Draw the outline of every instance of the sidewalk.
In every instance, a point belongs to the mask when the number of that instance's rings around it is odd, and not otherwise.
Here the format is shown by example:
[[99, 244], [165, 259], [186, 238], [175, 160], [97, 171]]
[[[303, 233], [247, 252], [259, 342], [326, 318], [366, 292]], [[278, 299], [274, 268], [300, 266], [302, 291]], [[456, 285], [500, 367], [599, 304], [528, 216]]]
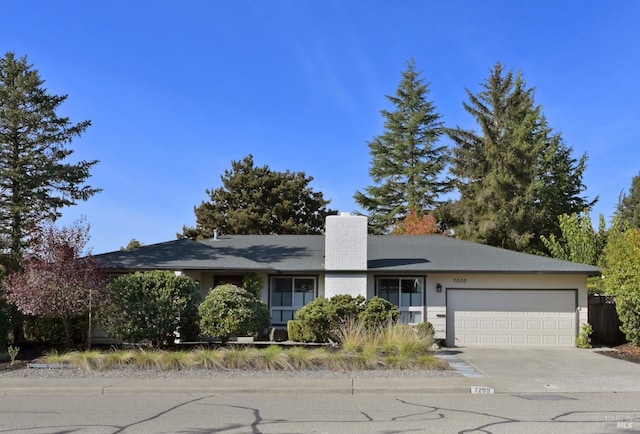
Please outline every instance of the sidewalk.
[[504, 348], [461, 348], [438, 354], [454, 369], [461, 373], [462, 377], [346, 378], [294, 378], [290, 377], [266, 378], [157, 378], [150, 379], [114, 378], [32, 378], [0, 377], [0, 394], [49, 394], [53, 395], [72, 394], [97, 395], [118, 394], [169, 393], [180, 394], [187, 393], [200, 394], [245, 393], [281, 394], [285, 393], [336, 394], [460, 393], [469, 394], [474, 387], [491, 388], [495, 394], [544, 394], [598, 392], [640, 392], [640, 365], [596, 354], [592, 351], [567, 348], [560, 349]]
[[304, 379], [294, 378], [260, 379], [237, 378], [221, 379], [131, 379], [61, 378], [48, 379], [32, 378], [0, 378], [0, 394], [7, 395], [13, 394], [88, 395], [165, 393], [181, 394], [185, 393], [200, 394], [225, 393], [259, 393], [272, 394], [305, 392], [317, 394], [404, 393], [470, 393], [471, 386], [482, 386], [478, 382], [468, 378], [356, 378], [334, 379]]

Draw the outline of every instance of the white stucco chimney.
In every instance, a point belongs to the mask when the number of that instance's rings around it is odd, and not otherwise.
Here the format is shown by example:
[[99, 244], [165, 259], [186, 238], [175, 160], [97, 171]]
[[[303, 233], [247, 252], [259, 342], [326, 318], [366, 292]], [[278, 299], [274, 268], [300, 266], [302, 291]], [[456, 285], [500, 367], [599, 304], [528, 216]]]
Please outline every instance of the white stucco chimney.
[[325, 296], [329, 298], [335, 295], [344, 294], [355, 296], [360, 295], [367, 296], [367, 218], [363, 216], [357, 216], [342, 212], [339, 216], [327, 216], [325, 230]]
[[352, 215], [349, 213], [340, 213], [340, 215], [328, 216], [326, 220], [325, 235], [325, 270], [337, 270], [363, 271], [367, 269], [367, 217]]

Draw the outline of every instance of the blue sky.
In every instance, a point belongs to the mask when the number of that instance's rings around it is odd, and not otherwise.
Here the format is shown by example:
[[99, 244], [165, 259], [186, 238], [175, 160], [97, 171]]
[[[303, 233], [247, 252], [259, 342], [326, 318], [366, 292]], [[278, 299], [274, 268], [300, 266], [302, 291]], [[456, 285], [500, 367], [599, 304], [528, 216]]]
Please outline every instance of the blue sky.
[[620, 193], [629, 189], [633, 177], [639, 173], [640, 70], [640, 2], [632, 1], [370, 1], [138, 1], [4, 0], [0, 48], [24, 56], [39, 70], [50, 92], [70, 96], [58, 113], [76, 122], [89, 118], [94, 125], [71, 145], [78, 159], [99, 159], [89, 184], [105, 190], [84, 203], [64, 210], [63, 225], [83, 215], [90, 221], [93, 253], [116, 250], [134, 238], [146, 244], [172, 240], [184, 225], [195, 225], [194, 206], [207, 199], [205, 190], [220, 187], [220, 177], [233, 161], [253, 153], [255, 163], [277, 170], [302, 171], [314, 178], [311, 186], [331, 201], [331, 209], [356, 211], [352, 195], [370, 184], [368, 141], [384, 130], [380, 109], [391, 108], [385, 96], [394, 93], [407, 60], [413, 57], [431, 87], [430, 97], [447, 126], [476, 127], [461, 103], [467, 100], [465, 88], [476, 93], [496, 62], [523, 73], [528, 85], [536, 88], [536, 102], [542, 106], [550, 124], [574, 150], [575, 158], [588, 153], [588, 168], [584, 178], [587, 198], [600, 197], [591, 217], [613, 215]]

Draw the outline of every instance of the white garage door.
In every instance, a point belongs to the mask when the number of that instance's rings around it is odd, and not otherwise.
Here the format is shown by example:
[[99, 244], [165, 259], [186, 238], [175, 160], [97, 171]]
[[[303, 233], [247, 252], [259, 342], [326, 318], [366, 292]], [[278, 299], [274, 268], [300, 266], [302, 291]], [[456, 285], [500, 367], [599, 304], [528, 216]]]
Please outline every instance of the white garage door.
[[447, 290], [447, 346], [492, 345], [574, 346], [576, 331], [576, 292], [572, 290]]

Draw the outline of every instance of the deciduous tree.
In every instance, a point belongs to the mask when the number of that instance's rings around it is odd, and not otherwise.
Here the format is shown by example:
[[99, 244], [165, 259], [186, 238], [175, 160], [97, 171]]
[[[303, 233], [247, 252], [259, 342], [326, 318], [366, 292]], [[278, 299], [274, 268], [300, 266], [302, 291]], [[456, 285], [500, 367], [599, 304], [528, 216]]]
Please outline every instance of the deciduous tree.
[[623, 221], [616, 221], [609, 233], [608, 241], [604, 251], [603, 259], [604, 271], [604, 285], [606, 292], [616, 297], [616, 305], [619, 317], [622, 323], [621, 329], [632, 344], [640, 347], [640, 229], [630, 228]]
[[440, 230], [437, 224], [437, 222], [433, 214], [420, 215], [414, 209], [410, 209], [408, 215], [401, 222], [397, 223], [393, 231], [394, 235], [426, 235], [440, 233]]
[[[83, 255], [89, 236], [89, 226], [79, 221], [68, 227], [58, 228], [50, 224], [41, 227], [36, 233], [32, 241], [32, 249], [29, 255], [21, 261], [21, 270], [17, 270], [5, 277], [2, 283], [6, 299], [15, 305], [24, 314], [56, 318], [62, 319], [65, 331], [65, 341], [68, 347], [71, 345], [70, 334], [70, 319], [84, 315], [91, 317], [91, 312], [105, 300], [106, 279], [101, 267], [91, 254]], [[88, 335], [90, 340], [91, 330], [90, 324]]]
[[447, 147], [436, 144], [444, 130], [440, 115], [436, 111], [434, 103], [428, 100], [429, 89], [412, 59], [407, 64], [407, 68], [402, 74], [402, 79], [394, 96], [386, 96], [396, 109], [392, 111], [382, 110], [385, 131], [368, 143], [372, 160], [369, 172], [374, 184], [365, 188], [364, 192], [357, 191], [354, 196], [355, 201], [368, 213], [370, 232], [377, 234], [388, 233], [396, 221], [403, 220], [412, 208], [421, 215], [433, 210], [440, 204], [439, 196], [451, 190], [450, 183], [442, 179], [441, 175], [445, 168], [447, 157]]
[[521, 73], [515, 74], [497, 63], [483, 85], [483, 89], [478, 95], [466, 90], [470, 101], [462, 105], [475, 119], [479, 128], [478, 132], [457, 127], [447, 131], [455, 143], [451, 172], [455, 177], [460, 198], [448, 206], [443, 214], [447, 216], [446, 226], [452, 226], [459, 237], [482, 242], [491, 245], [521, 251], [540, 251], [544, 248], [540, 236], [560, 235], [558, 215], [578, 213], [594, 205], [580, 195], [584, 189], [582, 178], [586, 165], [586, 155], [577, 160], [572, 157], [572, 148], [565, 145], [559, 133], [554, 133], [549, 126], [540, 106], [534, 104], [534, 89], [527, 87]]
[[196, 228], [184, 227], [179, 237], [189, 237], [206, 238], [214, 236], [214, 231], [227, 234], [317, 234], [322, 233], [326, 216], [336, 212], [327, 208], [329, 201], [325, 200], [322, 193], [314, 191], [309, 185], [313, 179], [302, 172], [278, 172], [272, 170], [267, 166], [258, 167], [254, 165], [253, 156], [249, 155], [240, 161], [232, 161], [232, 170], [226, 170], [222, 178], [222, 187], [205, 191], [211, 199], [195, 207], [196, 221]]

